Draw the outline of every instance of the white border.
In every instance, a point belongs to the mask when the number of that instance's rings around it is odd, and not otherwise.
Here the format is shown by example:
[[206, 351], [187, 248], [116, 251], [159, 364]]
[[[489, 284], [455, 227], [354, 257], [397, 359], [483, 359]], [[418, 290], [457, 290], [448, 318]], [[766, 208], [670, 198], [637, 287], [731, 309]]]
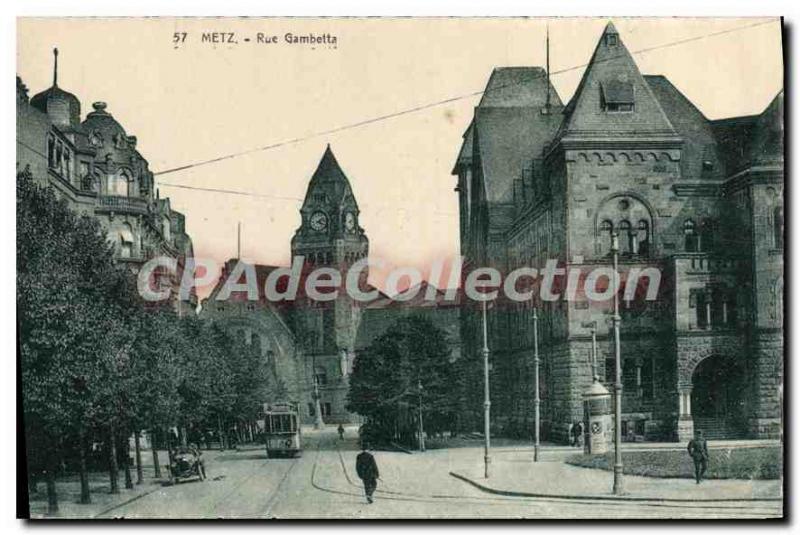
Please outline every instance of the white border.
[[[106, 0], [48, 1], [2, 3], [0, 71], [5, 73], [5, 83], [0, 84], [2, 95], [2, 169], [7, 170], [2, 183], [0, 237], [7, 260], [0, 265], [1, 281], [15, 281], [15, 262], [11, 261], [15, 240], [15, 195], [12, 178], [15, 165], [15, 117], [10, 107], [15, 97], [11, 79], [16, 69], [16, 16], [25, 16], [366, 16], [641, 16], [784, 16], [790, 28], [787, 56], [794, 58], [799, 2], [768, 0], [751, 1], [733, 0], [703, 2], [695, 0], [675, 0], [657, 3], [638, 0], [550, 2], [535, 3], [518, 0], [497, 0], [477, 2], [448, 0], [437, 2], [418, 0], [389, 1], [378, 4], [344, 0], [296, 0], [279, 4], [237, 0], [203, 0], [187, 1], [141, 0], [123, 3]], [[27, 528], [26, 524], [15, 520], [16, 486], [14, 471], [16, 442], [12, 440], [16, 427], [16, 389], [15, 376], [7, 365], [2, 384], [3, 427], [8, 438], [0, 443], [3, 481], [1, 499], [3, 532], [17, 532]], [[424, 533], [470, 529], [549, 530], [553, 527], [537, 524], [476, 525], [471, 528], [464, 524], [439, 524], [433, 525], [350, 524], [302, 525], [283, 524], [251, 525], [247, 528], [277, 532], [310, 532], [314, 530], [406, 530]], [[11, 360], [15, 354], [15, 301], [13, 288], [0, 311], [0, 340], [4, 356]], [[128, 530], [168, 533], [200, 529], [229, 530], [232, 524], [128, 525]], [[588, 532], [659, 528], [653, 524], [646, 526], [630, 524], [609, 525], [584, 522], [562, 526], [564, 530], [584, 534]], [[759, 529], [765, 526], [705, 523], [701, 525], [672, 524], [660, 528], [692, 533], [712, 529]], [[787, 232], [793, 252], [800, 243], [800, 234], [793, 236], [795, 217], [787, 209], [790, 225]], [[86, 524], [72, 525], [60, 523], [46, 528], [71, 531], [87, 529]], [[787, 94], [792, 127], [797, 124], [797, 114], [792, 92]], [[789, 332], [800, 333], [800, 315], [790, 315]], [[798, 363], [790, 365], [792, 385], [798, 384]], [[798, 186], [789, 187], [793, 207], [797, 205]], [[796, 70], [792, 70], [785, 86], [796, 87]], [[790, 304], [796, 301], [797, 284], [791, 284]], [[799, 395], [793, 395], [790, 409], [798, 407]], [[792, 135], [791, 155], [797, 147], [798, 137]], [[88, 529], [106, 529], [109, 524], [99, 524]], [[795, 499], [786, 508], [792, 513]], [[795, 425], [791, 437], [797, 443]], [[787, 361], [793, 361], [793, 355], [787, 355]], [[790, 418], [795, 413], [787, 409]], [[797, 452], [794, 446], [789, 455]]]

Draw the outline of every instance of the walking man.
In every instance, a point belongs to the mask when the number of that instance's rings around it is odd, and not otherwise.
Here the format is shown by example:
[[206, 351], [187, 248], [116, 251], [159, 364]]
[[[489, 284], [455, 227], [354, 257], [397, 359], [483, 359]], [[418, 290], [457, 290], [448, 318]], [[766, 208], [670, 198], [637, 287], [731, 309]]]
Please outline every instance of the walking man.
[[359, 478], [363, 481], [366, 497], [369, 504], [373, 503], [373, 498], [372, 496], [376, 489], [379, 476], [378, 468], [375, 460], [372, 454], [368, 452], [369, 445], [362, 442], [362, 452], [358, 454], [356, 461], [356, 471]]
[[707, 470], [709, 455], [707, 445], [707, 441], [704, 439], [702, 430], [698, 430], [695, 435], [695, 438], [689, 441], [687, 448], [689, 454], [692, 458], [694, 463], [696, 483], [699, 484], [702, 480]]
[[340, 441], [343, 441], [344, 440], [344, 436], [345, 430], [342, 424], [340, 423], [338, 426], [337, 431], [339, 435], [340, 439]]

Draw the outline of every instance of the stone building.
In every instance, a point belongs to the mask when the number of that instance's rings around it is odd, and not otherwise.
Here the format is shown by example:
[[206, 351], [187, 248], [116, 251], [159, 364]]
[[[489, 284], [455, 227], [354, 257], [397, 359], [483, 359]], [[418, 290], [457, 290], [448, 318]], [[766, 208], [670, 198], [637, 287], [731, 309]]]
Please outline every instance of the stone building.
[[[169, 199], [159, 197], [148, 162], [137, 149], [137, 137], [127, 134], [122, 125], [113, 118], [104, 102], [94, 102], [92, 111], [81, 120], [81, 103], [77, 97], [58, 86], [57, 49], [54, 56], [53, 86], [29, 98], [27, 88], [18, 76], [16, 83], [17, 139], [17, 171], [21, 172], [27, 169], [38, 183], [52, 187], [58, 197], [64, 199], [73, 210], [95, 216], [107, 231], [109, 241], [115, 246], [117, 259], [125, 264], [136, 274], [146, 261], [157, 256], [166, 256], [177, 260], [177, 272], [170, 275], [161, 274], [158, 284], [167, 284], [177, 288], [186, 258], [193, 256], [192, 241], [186, 231], [184, 215], [171, 208]], [[187, 303], [177, 301], [177, 291], [172, 291], [177, 308], [191, 312], [197, 304], [194, 298]]]
[[[634, 299], [621, 301], [621, 347], [623, 386], [623, 436], [635, 439], [686, 439], [699, 427], [712, 437], [776, 437], [780, 427], [783, 372], [783, 91], [759, 115], [710, 121], [664, 76], [642, 74], [612, 23], [607, 25], [572, 99], [564, 105], [542, 67], [495, 68], [467, 131], [452, 174], [458, 177], [461, 243], [467, 269], [491, 265], [506, 273], [522, 266], [543, 268], [547, 259], [557, 259], [559, 267], [586, 272], [598, 266], [610, 266], [611, 233], [619, 234], [622, 279], [631, 268], [656, 268], [663, 274], [657, 300]], [[580, 293], [575, 300], [497, 304], [489, 313], [489, 344], [492, 362], [492, 414], [496, 432], [530, 436], [533, 432], [533, 308], [538, 307], [541, 357], [542, 434], [547, 439], [566, 442], [570, 423], [582, 418], [581, 397], [591, 382], [591, 327], [596, 326], [599, 342], [599, 370], [611, 390], [614, 374], [614, 354], [609, 305], [590, 302]], [[467, 306], [462, 311], [463, 352], [479, 364], [481, 314]], [[477, 398], [468, 410], [477, 423], [481, 409]]]
[[[359, 209], [348, 180], [329, 146], [310, 180], [301, 210], [301, 224], [291, 241], [292, 258], [301, 256], [305, 259], [296, 299], [270, 302], [263, 293], [265, 280], [277, 266], [254, 266], [260, 292], [257, 300], [231, 294], [231, 298], [222, 301], [217, 298], [236, 259], [228, 262], [214, 290], [203, 304], [200, 315], [223, 323], [244, 336], [248, 342], [261, 344], [262, 351], [274, 364], [277, 379], [284, 385], [288, 399], [297, 402], [304, 408], [304, 422], [314, 422], [316, 406], [314, 397], [315, 387], [319, 394], [319, 405], [325, 423], [354, 422], [358, 418], [345, 409], [348, 379], [354, 357], [356, 336], [361, 318], [361, 306], [343, 291], [333, 301], [314, 300], [305, 294], [305, 279], [310, 271], [320, 268], [332, 268], [341, 272], [343, 281], [350, 265], [368, 256], [368, 238], [359, 223]], [[359, 280], [363, 290], [371, 291], [366, 285], [367, 269]], [[278, 279], [279, 287], [289, 279], [282, 276]]]

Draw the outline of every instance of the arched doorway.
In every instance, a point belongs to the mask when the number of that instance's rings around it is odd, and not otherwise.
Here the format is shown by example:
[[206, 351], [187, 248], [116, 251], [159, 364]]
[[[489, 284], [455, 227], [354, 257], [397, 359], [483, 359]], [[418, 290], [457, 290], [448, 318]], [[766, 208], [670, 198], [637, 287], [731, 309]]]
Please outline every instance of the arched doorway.
[[691, 403], [695, 431], [702, 430], [706, 438], [712, 439], [733, 438], [744, 438], [746, 423], [744, 410], [745, 402], [743, 395], [745, 391], [742, 369], [733, 359], [719, 356], [711, 356], [700, 362], [693, 373]]

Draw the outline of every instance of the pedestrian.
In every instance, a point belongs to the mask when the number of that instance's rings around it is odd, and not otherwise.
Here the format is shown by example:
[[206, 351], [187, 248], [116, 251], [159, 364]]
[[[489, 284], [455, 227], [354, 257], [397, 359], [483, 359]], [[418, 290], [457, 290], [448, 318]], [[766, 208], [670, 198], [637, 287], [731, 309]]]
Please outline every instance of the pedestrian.
[[337, 431], [339, 435], [340, 439], [340, 440], [344, 440], [344, 436], [345, 430], [342, 424], [340, 423], [338, 426]]
[[688, 452], [694, 463], [696, 484], [700, 484], [707, 470], [709, 457], [707, 442], [704, 438], [702, 430], [698, 430], [695, 434], [695, 438], [689, 441], [687, 448]]
[[583, 426], [581, 422], [577, 422], [575, 428], [575, 436], [576, 434], [575, 446], [579, 448], [583, 448], [584, 440], [583, 430]]
[[365, 441], [362, 445], [362, 452], [358, 454], [356, 461], [356, 470], [358, 477], [363, 481], [367, 502], [373, 504], [373, 494], [376, 489], [379, 476], [379, 471], [375, 460], [373, 456], [369, 451], [369, 445]]

